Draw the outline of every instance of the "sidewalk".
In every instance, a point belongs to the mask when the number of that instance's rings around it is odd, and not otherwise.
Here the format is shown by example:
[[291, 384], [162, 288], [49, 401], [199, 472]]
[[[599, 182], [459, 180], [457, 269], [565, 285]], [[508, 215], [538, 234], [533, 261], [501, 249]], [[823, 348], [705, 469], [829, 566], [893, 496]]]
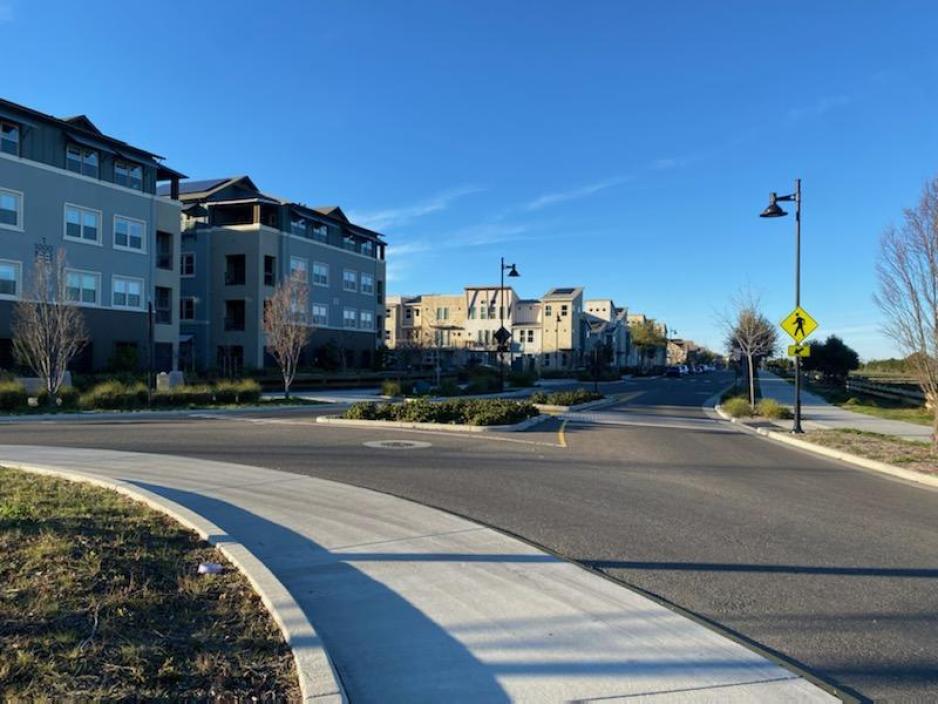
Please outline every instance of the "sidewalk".
[[52, 468], [107, 480], [121, 480], [167, 503], [195, 512], [219, 527], [214, 542], [242, 544], [275, 575], [307, 616], [336, 667], [350, 702], [540, 702], [620, 700], [651, 702], [834, 702], [833, 696], [751, 650], [632, 591], [493, 530], [446, 513], [383, 494], [328, 481], [254, 467], [171, 456], [79, 449], [5, 445], [0, 446], [0, 465]]
[[[849, 428], [864, 431], [898, 436], [908, 440], [931, 441], [931, 427], [900, 421], [889, 420], [850, 411], [827, 402], [822, 398], [802, 388], [802, 413], [803, 425], [807, 430], [818, 429]], [[759, 380], [763, 397], [775, 399], [784, 405], [793, 407], [795, 402], [795, 388], [793, 384], [770, 372], [759, 370]], [[790, 420], [775, 423], [781, 427], [790, 428]]]

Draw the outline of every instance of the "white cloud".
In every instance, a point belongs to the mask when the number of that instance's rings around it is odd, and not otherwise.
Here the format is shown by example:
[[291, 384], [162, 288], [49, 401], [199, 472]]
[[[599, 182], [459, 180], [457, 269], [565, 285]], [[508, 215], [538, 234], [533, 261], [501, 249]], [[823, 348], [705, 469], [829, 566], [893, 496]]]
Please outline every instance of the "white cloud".
[[848, 95], [834, 95], [832, 96], [825, 96], [820, 98], [812, 104], [793, 108], [788, 111], [788, 117], [792, 120], [799, 120], [804, 118], [820, 116], [832, 110], [845, 105], [852, 101]]
[[352, 221], [369, 228], [381, 231], [396, 227], [429, 214], [445, 210], [454, 201], [464, 196], [483, 191], [483, 188], [475, 186], [466, 186], [444, 192], [426, 200], [413, 204], [396, 208], [391, 208], [378, 211], [361, 213], [350, 213], [349, 217]]
[[616, 178], [583, 186], [565, 191], [550, 193], [542, 195], [526, 204], [523, 209], [529, 211], [536, 211], [548, 206], [563, 202], [580, 199], [625, 182], [629, 179], [623, 177]]

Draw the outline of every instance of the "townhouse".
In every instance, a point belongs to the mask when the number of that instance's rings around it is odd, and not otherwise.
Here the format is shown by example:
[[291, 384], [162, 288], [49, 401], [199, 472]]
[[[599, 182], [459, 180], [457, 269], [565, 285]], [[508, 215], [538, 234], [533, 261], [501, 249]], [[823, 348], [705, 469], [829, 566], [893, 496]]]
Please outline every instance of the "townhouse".
[[[82, 308], [90, 339], [71, 367], [78, 371], [102, 370], [119, 362], [144, 367], [151, 356], [155, 371], [174, 370], [178, 357], [179, 299], [180, 204], [176, 198], [181, 174], [165, 165], [160, 156], [104, 133], [85, 115], [58, 118], [0, 98], [0, 369], [14, 366], [11, 324], [16, 300], [29, 295], [36, 258], [51, 259], [64, 250], [66, 295]], [[168, 182], [163, 195], [156, 193], [159, 182]]]
[[371, 367], [377, 347], [385, 336], [386, 243], [380, 234], [352, 223], [338, 206], [311, 207], [262, 192], [248, 176], [184, 182], [177, 193], [181, 203], [181, 243], [180, 355], [183, 368], [213, 368], [224, 374], [238, 374], [242, 369], [276, 366], [266, 349], [263, 327], [264, 303], [281, 280], [295, 274], [308, 283], [309, 299], [303, 314], [313, 330], [301, 363], [308, 365], [338, 363], [346, 367]]

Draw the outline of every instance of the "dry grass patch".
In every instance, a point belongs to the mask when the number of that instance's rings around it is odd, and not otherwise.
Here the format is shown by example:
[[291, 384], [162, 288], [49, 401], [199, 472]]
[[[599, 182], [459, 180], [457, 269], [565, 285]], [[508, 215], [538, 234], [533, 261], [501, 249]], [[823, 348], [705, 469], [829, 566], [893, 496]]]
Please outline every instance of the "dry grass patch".
[[871, 459], [930, 474], [938, 474], [938, 455], [929, 443], [909, 441], [894, 436], [848, 429], [832, 429], [834, 430], [810, 431], [805, 436], [806, 440], [825, 446]]
[[[293, 702], [300, 696], [292, 655], [279, 631], [250, 585], [215, 549], [167, 517], [112, 491], [0, 467], [0, 701], [111, 701], [120, 700]], [[220, 562], [227, 568], [221, 575], [196, 575], [200, 562]]]

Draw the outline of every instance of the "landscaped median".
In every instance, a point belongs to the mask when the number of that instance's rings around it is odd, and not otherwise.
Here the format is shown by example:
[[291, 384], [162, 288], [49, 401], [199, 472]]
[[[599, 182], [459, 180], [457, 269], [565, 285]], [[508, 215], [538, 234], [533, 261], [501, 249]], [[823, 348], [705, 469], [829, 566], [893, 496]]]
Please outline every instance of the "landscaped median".
[[[245, 577], [232, 567], [219, 551], [166, 516], [107, 489], [0, 467], [0, 636], [0, 701], [140, 700], [193, 701], [298, 701], [302, 698], [293, 657], [278, 628]], [[220, 574], [199, 574], [199, 565], [219, 565]]]
[[592, 408], [606, 402], [605, 396], [601, 393], [580, 388], [575, 390], [559, 391], [549, 393], [541, 391], [533, 393], [528, 400], [541, 411], [547, 413], [558, 413]]
[[523, 430], [545, 419], [537, 408], [529, 402], [503, 399], [458, 399], [439, 401], [418, 399], [399, 403], [358, 402], [352, 405], [340, 416], [319, 416], [316, 422], [356, 426], [375, 426], [413, 428], [431, 428], [474, 432]]

